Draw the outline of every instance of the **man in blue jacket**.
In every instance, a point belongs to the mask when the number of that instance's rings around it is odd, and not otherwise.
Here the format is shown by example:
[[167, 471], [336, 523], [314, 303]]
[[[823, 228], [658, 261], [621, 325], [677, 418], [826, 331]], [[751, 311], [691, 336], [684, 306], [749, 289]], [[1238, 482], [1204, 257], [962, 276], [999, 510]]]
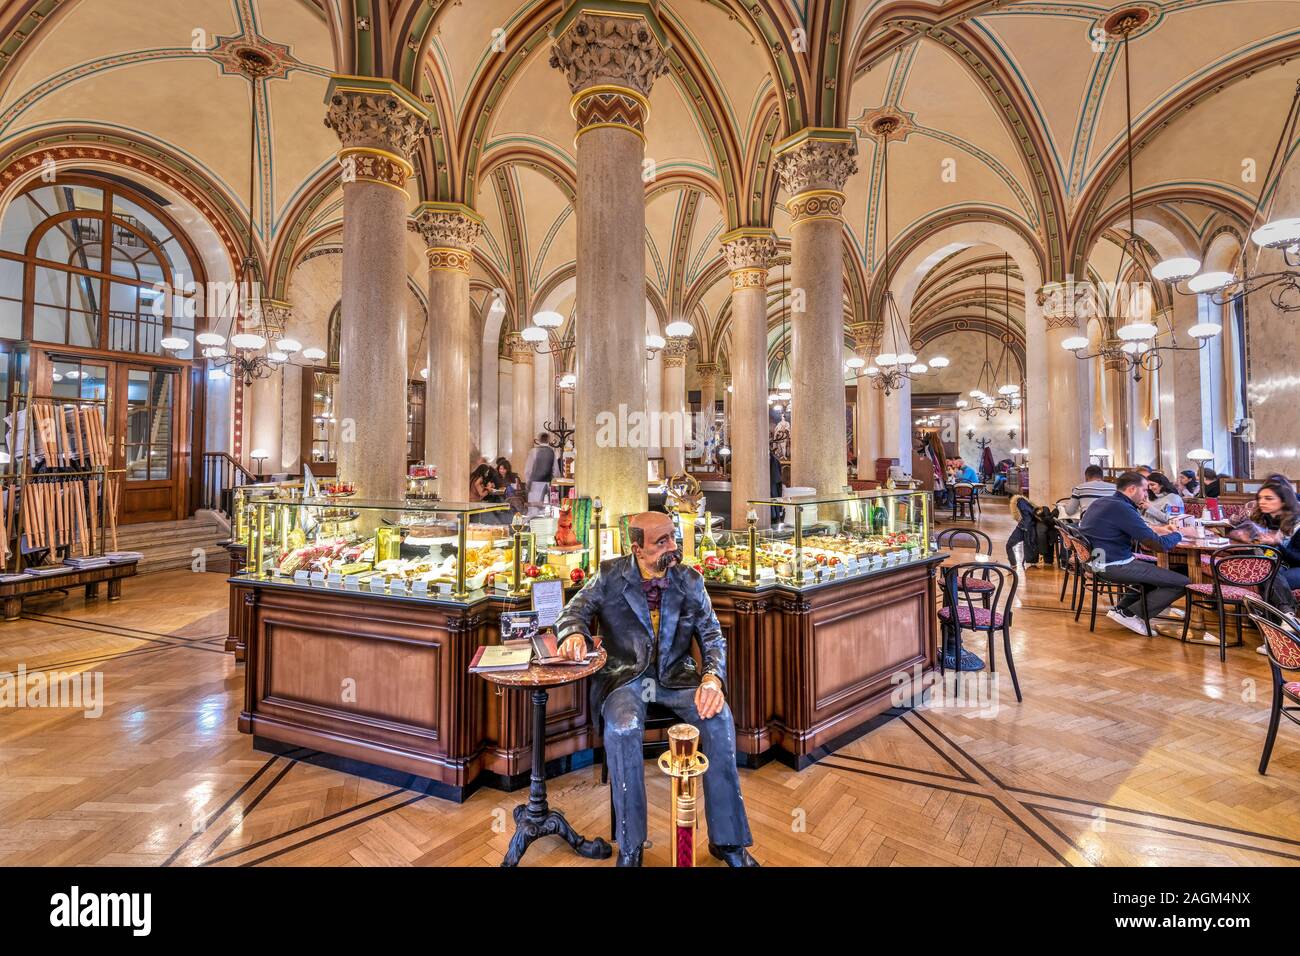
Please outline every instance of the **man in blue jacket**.
[[[1121, 583], [1142, 585], [1147, 591], [1147, 613], [1154, 618], [1183, 596], [1189, 577], [1134, 558], [1134, 543], [1152, 542], [1162, 550], [1169, 550], [1181, 541], [1181, 536], [1171, 523], [1152, 527], [1143, 518], [1140, 503], [1147, 501], [1147, 480], [1137, 472], [1125, 472], [1118, 478], [1115, 495], [1094, 500], [1087, 509], [1079, 527], [1092, 548], [1094, 569], [1104, 572], [1107, 578]], [[1136, 612], [1140, 609], [1140, 594], [1135, 591], [1126, 595], [1107, 615], [1113, 621], [1144, 636], [1150, 636], [1150, 620], [1143, 621]]]
[[[593, 701], [604, 719], [604, 739], [615, 811], [618, 866], [640, 866], [648, 819], [644, 779], [643, 731], [648, 700], [664, 705], [700, 730], [701, 750], [710, 762], [703, 780], [710, 852], [730, 866], [758, 866], [746, 849], [752, 842], [737, 772], [734, 720], [725, 700], [726, 641], [699, 572], [681, 565], [672, 520], [665, 513], [647, 512], [634, 516], [628, 525], [632, 554], [602, 562], [599, 571], [566, 606], [555, 625], [561, 655], [582, 660], [596, 620], [608, 661], [591, 679]], [[703, 658], [702, 675], [691, 653], [692, 640], [698, 640]]]

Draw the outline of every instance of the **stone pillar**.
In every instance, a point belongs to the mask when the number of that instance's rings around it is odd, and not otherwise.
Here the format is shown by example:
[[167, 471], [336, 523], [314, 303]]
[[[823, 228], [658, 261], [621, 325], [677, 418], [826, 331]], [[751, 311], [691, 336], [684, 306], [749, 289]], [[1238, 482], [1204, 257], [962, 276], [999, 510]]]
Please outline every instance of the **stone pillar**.
[[409, 158], [429, 128], [426, 110], [409, 91], [388, 81], [335, 75], [328, 86], [326, 125], [339, 134], [344, 198], [340, 376], [337, 401], [340, 432], [338, 475], [354, 483], [360, 498], [400, 500], [405, 490], [406, 454], [405, 441], [407, 358], [406, 335], [406, 227], [409, 198], [404, 185], [414, 170]]
[[[699, 450], [701, 459], [704, 460], [706, 446], [716, 433], [715, 422], [715, 408], [717, 397], [717, 384], [719, 368], [717, 364], [709, 363], [699, 363], [696, 367], [697, 380], [700, 387], [700, 417], [692, 426], [692, 436]], [[710, 463], [717, 465], [717, 449], [715, 445]]]
[[572, 93], [571, 111], [576, 121], [577, 184], [576, 395], [575, 429], [576, 483], [578, 494], [601, 496], [610, 521], [620, 514], [643, 511], [647, 506], [646, 447], [618, 434], [619, 405], [640, 416], [646, 413], [644, 246], [645, 207], [642, 168], [645, 155], [644, 129], [653, 82], [667, 71], [666, 40], [651, 3], [624, 2], [616, 14], [604, 15], [594, 0], [570, 2], [554, 26], [551, 65], [564, 72]]
[[517, 333], [510, 333], [507, 338], [507, 344], [512, 360], [512, 439], [509, 457], [515, 470], [520, 471], [538, 433], [534, 426], [534, 364], [536, 356], [534, 347]]
[[843, 230], [844, 184], [857, 168], [855, 131], [808, 128], [783, 141], [777, 148], [777, 171], [789, 198], [786, 205], [791, 215], [792, 251], [791, 282], [792, 312], [792, 344], [791, 485], [815, 487], [822, 494], [839, 493], [847, 478], [843, 364]]
[[275, 474], [282, 469], [282, 419], [281, 412], [282, 390], [282, 377], [280, 369], [275, 369], [266, 377], [257, 379], [248, 388], [246, 400], [251, 407], [251, 422], [247, 447], [248, 468], [256, 475], [258, 466], [252, 455], [254, 450], [264, 450], [268, 457], [262, 464], [264, 474]]
[[[1174, 351], [1168, 355], [1160, 371], [1165, 378], [1172, 379], [1178, 397], [1174, 404], [1175, 416], [1168, 434], [1162, 431], [1162, 450], [1171, 472], [1167, 476], [1172, 482], [1180, 470], [1197, 467], [1187, 457], [1188, 452], [1198, 448], [1210, 447], [1213, 441], [1206, 426], [1211, 413], [1209, 409], [1203, 407], [1202, 396], [1201, 351]], [[1200, 296], [1191, 296], [1174, 293], [1172, 322], [1174, 344], [1185, 347], [1196, 344], [1187, 331], [1202, 320], [1200, 316]], [[1218, 323], [1224, 321], [1217, 311], [1209, 320]], [[1264, 300], [1263, 296], [1254, 298], [1251, 305]]]
[[685, 470], [685, 444], [690, 436], [690, 424], [687, 414], [685, 379], [685, 369], [688, 347], [688, 342], [684, 340], [670, 340], [661, 355], [663, 366], [662, 395], [662, 425], [659, 438], [666, 469], [670, 476]]
[[[1050, 284], [1038, 290], [1035, 300], [1042, 311], [1046, 333], [1047, 381], [1043, 384], [1041, 397], [1036, 388], [1030, 400], [1044, 408], [1043, 419], [1050, 424], [1045, 435], [1031, 436], [1031, 473], [1036, 500], [1047, 503], [1065, 495], [1081, 480], [1087, 460], [1082, 438], [1084, 411], [1081, 381], [1086, 365], [1061, 346], [1065, 339], [1081, 335], [1075, 301], [1062, 284]], [[1045, 467], [1047, 474], [1047, 485], [1042, 485], [1040, 474]]]
[[[732, 306], [730, 363], [732, 390], [729, 400], [730, 420], [732, 529], [744, 529], [749, 500], [770, 497], [769, 468], [769, 433], [767, 351], [767, 270], [777, 252], [775, 232], [767, 227], [733, 230], [720, 237], [732, 279]], [[769, 525], [769, 508], [758, 508], [759, 526]]]
[[858, 462], [857, 478], [863, 480], [871, 480], [875, 478], [875, 463], [877, 458], [881, 456], [881, 444], [880, 431], [882, 409], [881, 404], [882, 394], [869, 376], [859, 375], [857, 379], [857, 446], [856, 450]]
[[428, 369], [424, 430], [425, 461], [438, 467], [440, 495], [447, 501], [468, 500], [472, 450], [475, 446], [470, 424], [470, 410], [473, 405], [474, 357], [478, 354], [477, 331], [469, 297], [469, 277], [474, 245], [482, 232], [482, 220], [464, 204], [425, 202], [418, 207], [408, 225], [425, 240], [428, 265], [428, 324], [425, 361]]

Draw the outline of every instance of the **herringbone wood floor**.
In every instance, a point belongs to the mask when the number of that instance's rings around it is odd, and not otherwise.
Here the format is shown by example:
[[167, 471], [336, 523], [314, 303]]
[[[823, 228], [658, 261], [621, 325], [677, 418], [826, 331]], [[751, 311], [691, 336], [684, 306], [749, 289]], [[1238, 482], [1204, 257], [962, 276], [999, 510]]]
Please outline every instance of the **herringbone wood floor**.
[[[1209, 646], [1138, 637], [1103, 620], [1092, 636], [1058, 605], [1055, 571], [1029, 570], [1012, 640], [1026, 700], [1017, 704], [1009, 686], [999, 686], [996, 708], [931, 706], [903, 715], [799, 774], [775, 762], [741, 776], [759, 860], [770, 865], [1288, 865], [1300, 862], [1300, 733], [1284, 725], [1267, 778], [1256, 773], [1270, 693], [1266, 665], [1249, 640], [1222, 664]], [[0, 626], [0, 669], [101, 670], [107, 706], [98, 720], [68, 710], [0, 709], [0, 865], [497, 865], [509, 841], [509, 810], [525, 796], [482, 789], [462, 806], [255, 750], [234, 725], [243, 690], [243, 669], [221, 650], [226, 618], [224, 577], [171, 572], [127, 582], [121, 604], [72, 598], [27, 604], [23, 621]], [[608, 835], [607, 792], [593, 767], [551, 781], [551, 801], [586, 835]], [[666, 865], [667, 781], [649, 764], [646, 773], [651, 809], [647, 865]], [[612, 865], [579, 859], [554, 837], [532, 847], [523, 865]], [[981, 523], [1000, 542], [1010, 525], [997, 505]]]

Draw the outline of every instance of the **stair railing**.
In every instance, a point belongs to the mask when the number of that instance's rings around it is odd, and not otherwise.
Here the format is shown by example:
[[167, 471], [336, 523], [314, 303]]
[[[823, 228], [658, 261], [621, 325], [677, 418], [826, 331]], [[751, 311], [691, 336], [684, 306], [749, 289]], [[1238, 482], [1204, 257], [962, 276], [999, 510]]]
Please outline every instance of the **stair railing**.
[[250, 484], [256, 483], [257, 479], [235, 459], [226, 452], [205, 452], [202, 459], [203, 467], [202, 507], [219, 512], [229, 519], [232, 515], [234, 489]]

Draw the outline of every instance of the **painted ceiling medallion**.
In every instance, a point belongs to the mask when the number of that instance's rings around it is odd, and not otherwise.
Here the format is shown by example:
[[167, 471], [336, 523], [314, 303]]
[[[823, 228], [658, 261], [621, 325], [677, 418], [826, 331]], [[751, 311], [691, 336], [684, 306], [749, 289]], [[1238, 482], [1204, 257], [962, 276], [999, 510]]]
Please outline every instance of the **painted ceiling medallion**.
[[1117, 39], [1127, 34], [1131, 38], [1137, 38], [1154, 29], [1162, 19], [1160, 8], [1153, 3], [1132, 3], [1095, 21], [1091, 32], [1093, 37], [1104, 36]]
[[883, 135], [890, 142], [904, 142], [917, 127], [914, 121], [914, 113], [899, 110], [890, 106], [881, 106], [874, 109], [864, 111], [859, 118], [849, 123], [850, 127], [856, 129], [860, 137], [879, 140]]
[[275, 43], [255, 34], [244, 34], [217, 38], [216, 44], [208, 53], [221, 64], [223, 75], [237, 74], [248, 78], [271, 79], [286, 79], [291, 69], [302, 68], [303, 64], [294, 57], [288, 45]]

